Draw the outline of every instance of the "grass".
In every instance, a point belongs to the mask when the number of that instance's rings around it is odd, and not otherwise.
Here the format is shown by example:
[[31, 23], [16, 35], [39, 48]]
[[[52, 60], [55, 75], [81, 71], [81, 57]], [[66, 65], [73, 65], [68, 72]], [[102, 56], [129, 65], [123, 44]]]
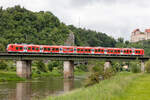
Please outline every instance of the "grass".
[[[85, 88], [81, 88], [70, 92], [62, 95], [60, 96], [53, 97], [49, 97], [46, 99], [45, 100], [149, 100], [148, 95], [149, 93], [150, 95], [150, 85], [149, 88], [146, 90], [145, 90], [148, 84], [149, 82], [150, 84], [150, 75], [146, 74], [142, 74], [124, 73], [120, 73], [115, 76], [114, 76], [110, 79], [109, 79], [102, 81], [98, 84], [94, 85], [90, 87]], [[148, 99], [142, 99], [142, 97], [144, 94], [142, 95], [142, 92], [139, 92], [143, 89], [143, 93], [147, 92], [146, 98]], [[141, 94], [141, 97], [140, 99], [132, 99], [132, 94], [135, 98], [137, 94]], [[143, 78], [145, 78], [145, 83], [141, 83], [143, 82]], [[141, 85], [142, 89], [137, 87]], [[145, 88], [144, 90], [143, 88], [144, 86]], [[136, 89], [138, 90], [135, 90]], [[131, 96], [131, 99], [130, 98]]]
[[16, 72], [10, 72], [0, 71], [0, 82], [9, 81], [25, 81], [25, 79], [23, 78], [18, 77], [16, 74]]
[[150, 100], [150, 74], [144, 74], [140, 76], [131, 83], [125, 90], [123, 94], [118, 97], [119, 98], [115, 100]]

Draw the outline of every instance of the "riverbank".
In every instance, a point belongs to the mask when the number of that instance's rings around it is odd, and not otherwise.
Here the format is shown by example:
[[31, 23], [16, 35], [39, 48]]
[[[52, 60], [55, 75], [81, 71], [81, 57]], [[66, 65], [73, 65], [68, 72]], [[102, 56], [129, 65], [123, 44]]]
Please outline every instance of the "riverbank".
[[[18, 77], [16, 74], [16, 72], [6, 71], [0, 70], [0, 82], [11, 81], [27, 81], [27, 79]], [[63, 74], [56, 70], [51, 71], [53, 72], [45, 72], [47, 73], [42, 72], [38, 74], [39, 73], [32, 73], [32, 78], [30, 79], [34, 80], [46, 77], [50, 76], [57, 77], [62, 77], [63, 79]], [[76, 71], [74, 72], [75, 76], [82, 76], [86, 74], [87, 72], [80, 71]]]
[[[143, 99], [142, 96], [143, 95], [142, 92], [147, 94], [146, 97], [147, 98], [148, 98], [148, 94], [150, 94], [150, 86], [148, 86], [148, 89], [146, 89], [149, 82], [150, 84], [150, 74], [136, 74], [124, 72], [125, 73], [119, 73], [115, 76], [110, 79], [109, 79], [102, 81], [98, 84], [94, 85], [90, 87], [85, 88], [81, 88], [70, 92], [62, 95], [60, 96], [53, 97], [49, 97], [46, 99], [44, 100], [131, 100], [132, 97], [132, 100], [146, 100], [148, 99]], [[138, 97], [141, 92], [141, 98], [133, 99], [134, 98], [137, 96]], [[145, 88], [144, 90], [140, 92], [140, 89], [142, 89], [142, 87], [146, 87]], [[141, 88], [138, 88], [138, 86], [142, 86]], [[133, 93], [133, 98], [132, 95], [132, 94], [129, 93]], [[148, 83], [147, 81], [148, 79]], [[137, 88], [137, 92], [136, 90]], [[146, 80], [143, 80], [144, 79]]]
[[16, 72], [10, 72], [4, 71], [0, 71], [0, 82], [11, 81], [25, 81], [26, 79], [18, 77], [16, 74]]

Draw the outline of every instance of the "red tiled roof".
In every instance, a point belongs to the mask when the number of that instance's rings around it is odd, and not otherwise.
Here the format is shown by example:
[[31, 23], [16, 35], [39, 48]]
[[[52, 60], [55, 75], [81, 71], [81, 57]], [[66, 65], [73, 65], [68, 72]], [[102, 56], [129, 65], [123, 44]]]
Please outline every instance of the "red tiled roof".
[[149, 33], [150, 31], [150, 29], [145, 29], [145, 32]]

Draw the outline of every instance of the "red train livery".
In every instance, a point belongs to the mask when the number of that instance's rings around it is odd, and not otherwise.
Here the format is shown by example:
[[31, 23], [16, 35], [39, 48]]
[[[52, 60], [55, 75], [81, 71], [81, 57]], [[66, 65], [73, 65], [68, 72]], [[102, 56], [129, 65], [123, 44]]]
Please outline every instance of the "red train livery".
[[35, 45], [19, 44], [8, 44], [7, 49], [8, 52], [12, 52], [29, 53], [52, 53], [69, 54], [84, 54], [101, 55], [116, 55], [116, 56], [118, 55], [123, 56], [121, 55], [128, 56], [142, 56], [144, 55], [144, 51], [143, 49], [131, 48], [116, 48], [100, 47], [89, 47], [73, 46], [55, 46], [51, 45], [53, 46], [45, 45]]

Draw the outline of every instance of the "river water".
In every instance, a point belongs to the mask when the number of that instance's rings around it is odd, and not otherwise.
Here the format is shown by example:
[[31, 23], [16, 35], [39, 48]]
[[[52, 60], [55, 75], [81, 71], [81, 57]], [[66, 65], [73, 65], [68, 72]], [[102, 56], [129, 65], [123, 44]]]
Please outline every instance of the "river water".
[[35, 81], [21, 82], [4, 82], [0, 83], [0, 100], [40, 100], [46, 98], [48, 96], [56, 96], [62, 94], [66, 92], [68, 92], [74, 89], [79, 88], [83, 86], [83, 82], [84, 78], [80, 77], [75, 77], [75, 78], [71, 80], [72, 79], [65, 79], [57, 77], [47, 77], [43, 79], [39, 79]]

